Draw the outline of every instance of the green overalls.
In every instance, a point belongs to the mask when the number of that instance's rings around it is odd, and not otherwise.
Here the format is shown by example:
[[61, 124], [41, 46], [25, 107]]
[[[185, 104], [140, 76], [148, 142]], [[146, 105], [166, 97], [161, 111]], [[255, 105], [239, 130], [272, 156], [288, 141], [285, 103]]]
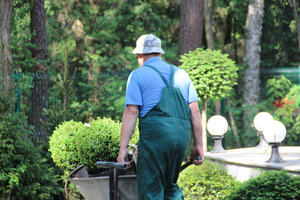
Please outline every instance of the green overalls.
[[181, 190], [176, 184], [182, 163], [185, 157], [191, 137], [191, 112], [189, 107], [182, 95], [180, 89], [173, 87], [174, 83], [174, 67], [170, 65], [171, 72], [170, 85], [158, 69], [152, 66], [146, 65], [156, 71], [161, 77], [167, 86], [162, 89], [162, 97], [158, 104], [153, 108], [143, 117], [139, 121], [140, 139], [138, 143], [137, 175], [138, 193], [139, 200], [180, 200], [184, 198]]

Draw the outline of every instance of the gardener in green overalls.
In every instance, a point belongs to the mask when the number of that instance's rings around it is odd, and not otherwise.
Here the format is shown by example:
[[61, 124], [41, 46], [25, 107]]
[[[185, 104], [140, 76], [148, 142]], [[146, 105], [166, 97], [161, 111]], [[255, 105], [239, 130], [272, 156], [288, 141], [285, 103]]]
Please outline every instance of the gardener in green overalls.
[[204, 158], [202, 138], [202, 130], [197, 93], [186, 71], [163, 61], [160, 55], [165, 53], [161, 47], [161, 40], [157, 37], [151, 34], [140, 36], [136, 43], [136, 47], [132, 53], [137, 55], [138, 62], [141, 67], [133, 71], [128, 78], [126, 96], [125, 109], [122, 122], [121, 139], [120, 150], [117, 162], [124, 163], [127, 155], [127, 146], [139, 116], [139, 123], [140, 139], [138, 143], [137, 174], [138, 194], [139, 200], [179, 200], [183, 199], [183, 195], [180, 189], [176, 184], [182, 163], [185, 157], [191, 138], [191, 133], [193, 133], [195, 143], [193, 148], [191, 158], [201, 156], [203, 160], [194, 160], [193, 163], [198, 166], [204, 162]]

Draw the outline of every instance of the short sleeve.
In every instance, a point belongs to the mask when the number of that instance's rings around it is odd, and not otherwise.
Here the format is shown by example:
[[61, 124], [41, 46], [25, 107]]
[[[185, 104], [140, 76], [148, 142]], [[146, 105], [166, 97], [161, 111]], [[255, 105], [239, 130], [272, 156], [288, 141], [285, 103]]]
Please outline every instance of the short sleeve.
[[192, 82], [191, 83], [189, 87], [189, 90], [188, 103], [192, 103], [193, 102], [198, 101], [198, 96], [195, 88]]
[[128, 78], [127, 82], [126, 97], [125, 103], [125, 107], [127, 107], [127, 105], [137, 105], [141, 106], [142, 104], [142, 96], [141, 92], [137, 79], [135, 72], [133, 71]]

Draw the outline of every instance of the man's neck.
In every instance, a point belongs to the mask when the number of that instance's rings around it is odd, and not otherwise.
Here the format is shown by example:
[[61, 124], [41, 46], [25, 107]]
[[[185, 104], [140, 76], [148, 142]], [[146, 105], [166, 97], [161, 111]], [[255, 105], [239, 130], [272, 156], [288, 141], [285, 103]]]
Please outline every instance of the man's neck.
[[142, 65], [141, 66], [149, 59], [153, 57], [159, 57], [160, 59], [161, 55], [162, 54], [143, 54], [142, 61]]

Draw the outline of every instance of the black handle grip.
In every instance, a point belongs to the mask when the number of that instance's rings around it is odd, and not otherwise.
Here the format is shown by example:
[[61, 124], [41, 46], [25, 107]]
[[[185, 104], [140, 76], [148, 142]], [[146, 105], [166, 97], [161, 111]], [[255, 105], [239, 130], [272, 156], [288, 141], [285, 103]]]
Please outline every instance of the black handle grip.
[[201, 161], [202, 159], [202, 157], [200, 156], [196, 157], [194, 157], [193, 160]]
[[179, 171], [182, 171], [186, 168], [192, 164], [193, 164], [194, 159], [195, 160], [200, 161], [202, 160], [202, 157], [200, 156], [196, 157], [195, 157], [191, 160], [187, 162], [182, 166], [181, 165], [181, 170]]
[[123, 163], [112, 162], [102, 161], [97, 161], [96, 164], [97, 167], [104, 167], [109, 168], [113, 167], [111, 168], [122, 169], [126, 169], [128, 168], [127, 164]]

